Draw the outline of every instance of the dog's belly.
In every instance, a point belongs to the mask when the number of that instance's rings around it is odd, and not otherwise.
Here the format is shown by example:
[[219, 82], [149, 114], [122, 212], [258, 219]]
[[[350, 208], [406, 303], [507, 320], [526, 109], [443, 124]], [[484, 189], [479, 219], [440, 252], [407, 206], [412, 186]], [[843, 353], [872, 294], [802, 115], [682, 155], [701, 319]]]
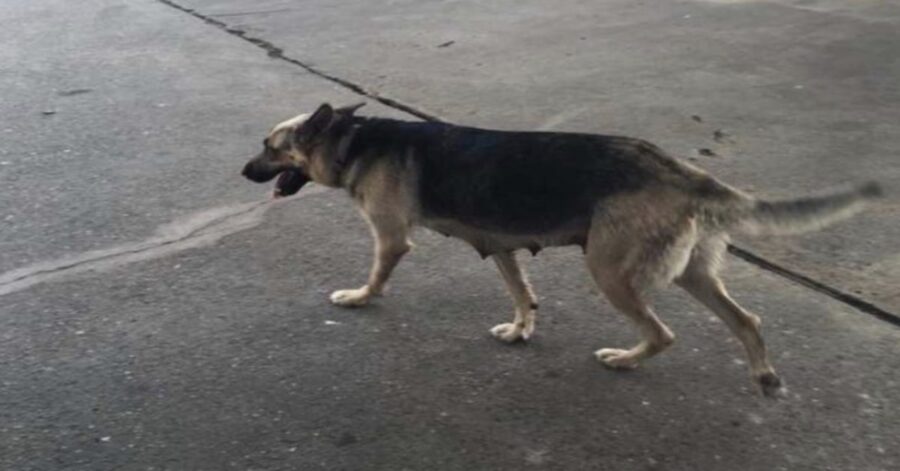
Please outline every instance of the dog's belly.
[[420, 225], [446, 236], [458, 238], [468, 242], [484, 258], [497, 253], [514, 251], [520, 249], [526, 249], [535, 254], [545, 247], [577, 245], [585, 247], [587, 228], [576, 224], [566, 226], [549, 232], [532, 234], [524, 233], [503, 233], [487, 229], [479, 228], [456, 221], [447, 219], [430, 219], [420, 220]]

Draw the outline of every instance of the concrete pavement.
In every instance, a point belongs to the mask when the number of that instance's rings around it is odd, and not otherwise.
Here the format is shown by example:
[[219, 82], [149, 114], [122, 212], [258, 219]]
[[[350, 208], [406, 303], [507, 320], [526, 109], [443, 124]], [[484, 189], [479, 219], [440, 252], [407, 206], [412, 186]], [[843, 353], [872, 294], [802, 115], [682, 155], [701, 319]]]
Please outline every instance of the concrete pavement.
[[[493, 127], [616, 133], [641, 136], [695, 162], [745, 190], [778, 198], [823, 190], [862, 179], [877, 178], [890, 188], [900, 184], [899, 82], [900, 10], [899, 2], [775, 1], [670, 1], [664, 8], [651, 2], [627, 0], [541, 2], [510, 0], [486, 2], [356, 1], [291, 1], [186, 0], [175, 3], [279, 46], [290, 57], [450, 121]], [[871, 300], [890, 311], [900, 312], [900, 290], [891, 280], [900, 275], [898, 208], [896, 202], [823, 232], [800, 237], [740, 241], [758, 253], [811, 274], [820, 281]]]
[[[510, 306], [494, 268], [461, 243], [421, 231], [417, 248], [399, 267], [390, 295], [366, 310], [345, 311], [326, 304], [329, 291], [361, 284], [371, 252], [367, 232], [342, 194], [309, 188], [289, 202], [260, 204], [265, 188], [241, 180], [236, 172], [271, 123], [322, 102], [353, 103], [358, 95], [295, 64], [273, 58], [246, 40], [159, 1], [14, 1], [0, 4], [0, 109], [0, 225], [0, 469], [613, 469], [888, 470], [900, 465], [893, 442], [900, 429], [898, 370], [900, 331], [845, 304], [735, 259], [726, 274], [736, 298], [762, 315], [774, 362], [791, 389], [786, 400], [763, 401], [752, 392], [741, 350], [718, 320], [677, 292], [661, 293], [656, 305], [679, 337], [675, 348], [631, 374], [603, 370], [589, 354], [599, 347], [628, 345], [635, 340], [631, 327], [594, 293], [576, 250], [551, 250], [528, 262], [543, 307], [534, 342], [510, 347], [489, 339], [487, 328], [508, 318]], [[672, 2], [664, 7], [633, 2], [542, 4], [531, 2], [303, 2], [190, 0], [178, 4], [281, 49], [302, 64], [443, 119], [481, 125], [627, 133], [652, 139], [745, 188], [785, 196], [871, 176], [896, 183], [897, 122], [897, 16], [890, 3], [864, 1], [850, 8], [835, 2]], [[754, 252], [896, 313], [896, 204], [809, 237], [740, 241]], [[370, 102], [366, 112], [403, 117], [402, 111]]]

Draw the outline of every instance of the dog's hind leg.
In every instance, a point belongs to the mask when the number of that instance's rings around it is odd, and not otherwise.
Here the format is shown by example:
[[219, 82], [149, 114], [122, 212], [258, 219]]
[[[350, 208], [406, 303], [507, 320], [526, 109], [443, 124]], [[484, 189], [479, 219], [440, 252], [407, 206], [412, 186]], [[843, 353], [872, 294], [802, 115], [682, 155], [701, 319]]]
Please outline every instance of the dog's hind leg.
[[525, 274], [520, 268], [515, 256], [512, 252], [493, 254], [492, 258], [497, 265], [515, 303], [515, 316], [512, 322], [500, 324], [494, 327], [490, 331], [495, 338], [507, 342], [512, 342], [520, 339], [527, 340], [534, 332], [536, 312], [538, 307], [535, 296], [528, 282]]
[[670, 270], [661, 266], [666, 264], [665, 258], [660, 255], [651, 256], [652, 250], [634, 239], [613, 233], [605, 229], [595, 230], [589, 238], [585, 257], [589, 271], [596, 284], [615, 308], [629, 317], [639, 329], [641, 341], [631, 349], [604, 348], [595, 352], [596, 358], [607, 366], [619, 369], [631, 369], [637, 367], [641, 361], [662, 351], [674, 341], [674, 334], [656, 315], [643, 298], [643, 294], [657, 278]]
[[676, 280], [677, 284], [716, 314], [742, 343], [747, 353], [753, 377], [765, 396], [776, 396], [782, 392], [780, 380], [769, 361], [765, 345], [760, 332], [760, 321], [759, 317], [745, 310], [730, 297], [716, 273], [718, 262], [725, 247], [725, 239], [714, 239], [704, 241], [697, 245], [683, 274]]
[[355, 307], [367, 304], [371, 296], [381, 294], [392, 271], [403, 256], [411, 249], [412, 245], [408, 240], [409, 224], [405, 219], [396, 213], [386, 212], [365, 215], [375, 240], [375, 256], [367, 284], [361, 288], [335, 291], [330, 298], [334, 304], [347, 307]]
[[631, 319], [639, 329], [642, 339], [637, 345], [629, 349], [604, 348], [596, 351], [594, 356], [607, 366], [619, 369], [631, 369], [637, 367], [641, 361], [662, 351], [674, 341], [674, 335], [671, 331], [656, 315], [642, 298], [639, 289], [633, 285], [632, 279], [624, 274], [615, 270], [589, 263], [589, 269], [595, 281], [612, 305]]

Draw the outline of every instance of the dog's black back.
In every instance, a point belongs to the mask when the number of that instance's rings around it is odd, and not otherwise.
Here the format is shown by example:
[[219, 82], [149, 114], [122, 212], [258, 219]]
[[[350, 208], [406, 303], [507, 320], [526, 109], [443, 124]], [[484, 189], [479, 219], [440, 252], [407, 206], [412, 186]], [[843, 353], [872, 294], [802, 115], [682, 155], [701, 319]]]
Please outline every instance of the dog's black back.
[[651, 180], [651, 175], [635, 158], [636, 149], [642, 141], [614, 136], [543, 132], [516, 132], [489, 130], [439, 123], [399, 121], [375, 118], [354, 118], [358, 128], [348, 152], [349, 159], [359, 159], [357, 165], [372, 165], [371, 159], [392, 158], [401, 160], [397, 165], [408, 165], [407, 157], [416, 167], [423, 217], [453, 219], [475, 227], [503, 232], [540, 234], [567, 225], [583, 226], [589, 224], [594, 208], [601, 199], [618, 193], [636, 190]]

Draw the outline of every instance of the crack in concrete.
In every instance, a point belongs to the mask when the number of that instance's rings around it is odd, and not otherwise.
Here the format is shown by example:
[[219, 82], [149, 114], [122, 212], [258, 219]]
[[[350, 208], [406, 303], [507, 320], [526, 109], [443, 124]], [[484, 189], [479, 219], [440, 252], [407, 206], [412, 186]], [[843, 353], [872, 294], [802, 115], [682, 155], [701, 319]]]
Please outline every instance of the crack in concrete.
[[300, 67], [317, 76], [337, 84], [355, 93], [376, 101], [384, 105], [407, 113], [427, 121], [441, 121], [438, 117], [390, 98], [382, 96], [374, 91], [366, 90], [363, 86], [322, 71], [299, 60], [291, 58], [285, 55], [283, 50], [266, 40], [248, 35], [246, 31], [230, 27], [227, 23], [217, 20], [210, 15], [202, 14], [194, 9], [183, 6], [171, 0], [156, 0], [161, 3], [180, 11], [191, 15], [230, 34], [249, 42], [266, 51], [268, 56], [285, 61]]
[[305, 191], [297, 196], [275, 201], [264, 201], [212, 208], [184, 216], [157, 228], [155, 235], [145, 240], [104, 249], [95, 250], [19, 268], [0, 274], [0, 297], [38, 284], [56, 280], [86, 271], [103, 272], [128, 264], [161, 257], [188, 249], [211, 245], [226, 236], [252, 228], [261, 223], [264, 214], [274, 205], [319, 193], [325, 190], [322, 186]]
[[291, 8], [280, 8], [282, 9], [263, 10], [247, 11], [231, 12], [225, 13], [211, 14], [208, 16], [221, 17], [227, 17], [242, 16], [253, 15], [268, 14], [285, 12], [294, 10]]
[[[399, 101], [379, 95], [375, 92], [366, 90], [363, 86], [322, 71], [299, 60], [285, 56], [283, 50], [267, 40], [247, 35], [245, 31], [230, 27], [227, 23], [217, 20], [194, 9], [183, 6], [172, 0], [156, 0], [161, 3], [180, 11], [191, 15], [255, 45], [265, 50], [270, 57], [277, 58], [298, 66], [317, 76], [337, 84], [355, 93], [377, 101], [384, 105], [412, 115], [426, 121], [442, 122], [439, 118]], [[869, 302], [772, 262], [745, 249], [729, 245], [729, 253], [759, 268], [770, 272], [832, 298], [883, 321], [900, 327], [900, 315], [889, 312]], [[543, 126], [554, 126], [558, 123], [550, 121]], [[699, 116], [693, 119], [700, 121]]]

